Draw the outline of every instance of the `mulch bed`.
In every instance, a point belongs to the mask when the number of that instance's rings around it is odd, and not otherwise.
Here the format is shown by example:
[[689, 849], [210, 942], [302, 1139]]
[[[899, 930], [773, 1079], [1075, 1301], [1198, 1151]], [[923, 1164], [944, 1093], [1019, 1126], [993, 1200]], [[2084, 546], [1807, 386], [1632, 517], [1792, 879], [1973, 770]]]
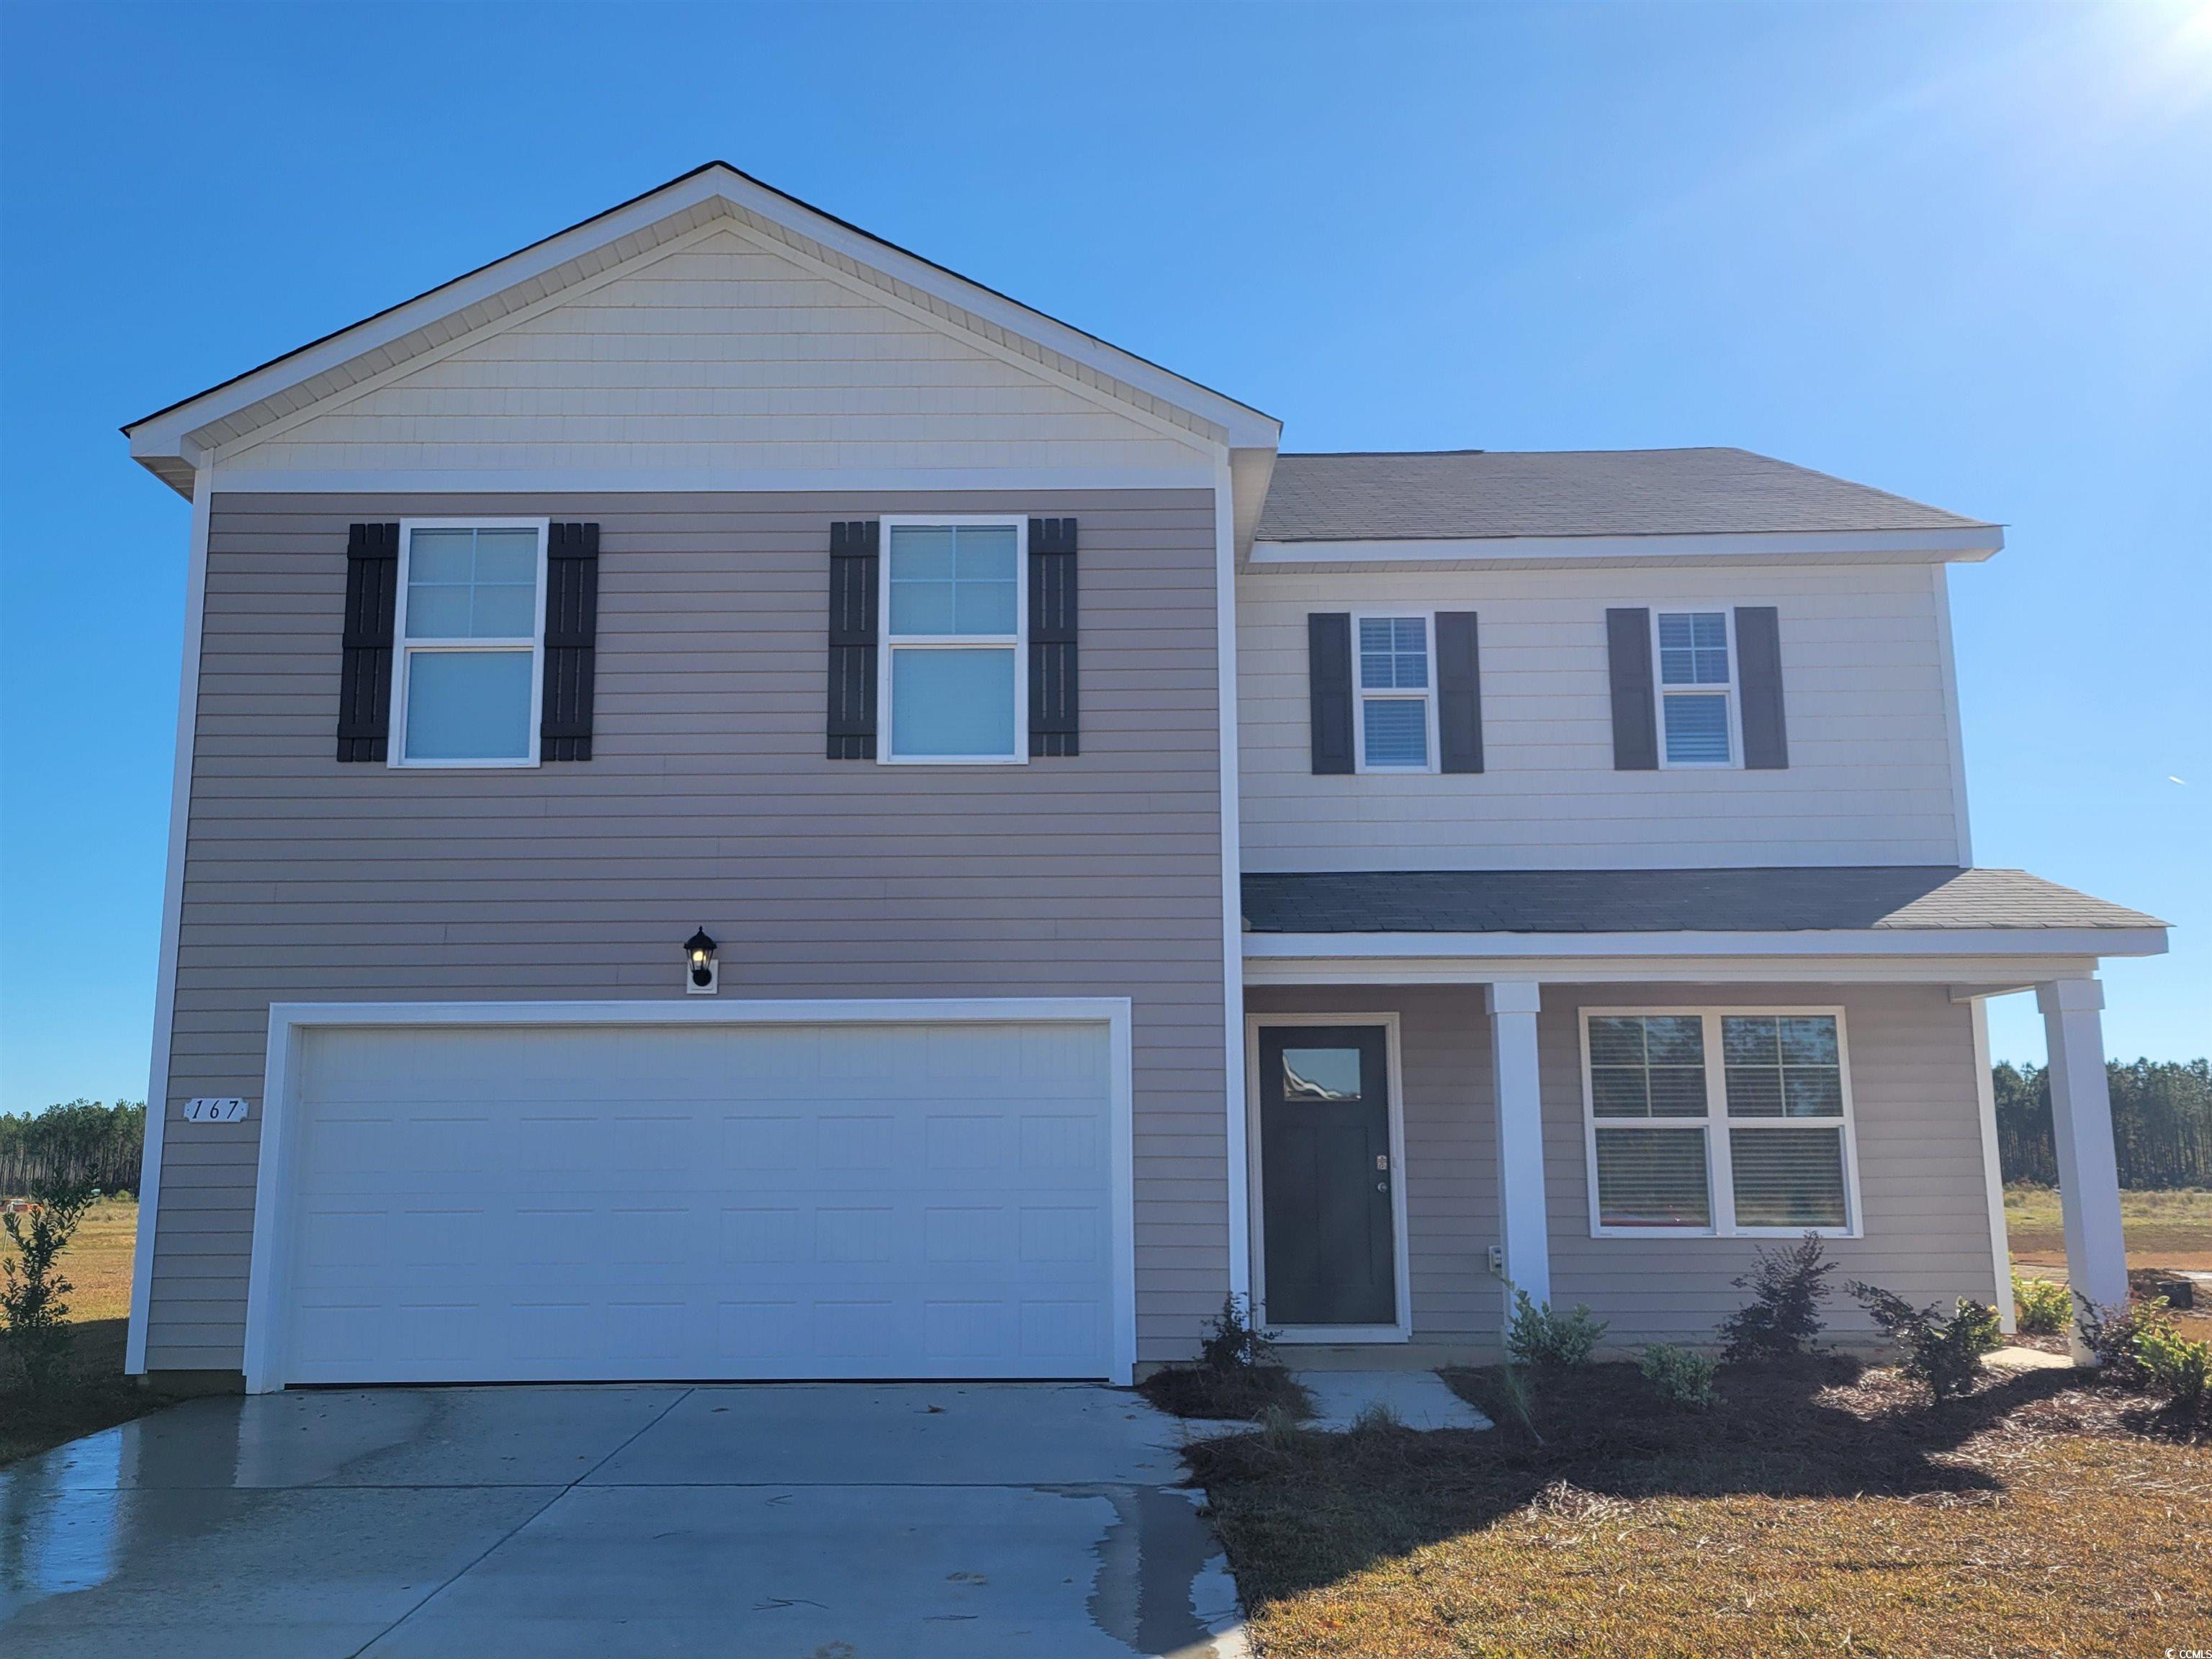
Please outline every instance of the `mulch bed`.
[[1281, 1366], [1257, 1366], [1224, 1371], [1200, 1365], [1169, 1367], [1155, 1372], [1138, 1385], [1139, 1391], [1154, 1406], [1174, 1415], [1200, 1419], [1258, 1421], [1272, 1411], [1300, 1419], [1311, 1415], [1312, 1403], [1305, 1390]]
[[2212, 1644], [2212, 1419], [2057, 1370], [1987, 1376], [1969, 1397], [1933, 1407], [1919, 1384], [1833, 1356], [1796, 1365], [1723, 1370], [1718, 1407], [1698, 1413], [1667, 1407], [1632, 1365], [1605, 1365], [1533, 1381], [1531, 1418], [1519, 1419], [1495, 1370], [1448, 1372], [1446, 1380], [1500, 1425], [1490, 1433], [1376, 1430], [1340, 1436], [1278, 1431], [1194, 1445], [1188, 1453], [1231, 1554], [1264, 1659], [1323, 1656], [1607, 1655], [1758, 1659], [1791, 1653], [2085, 1655]]

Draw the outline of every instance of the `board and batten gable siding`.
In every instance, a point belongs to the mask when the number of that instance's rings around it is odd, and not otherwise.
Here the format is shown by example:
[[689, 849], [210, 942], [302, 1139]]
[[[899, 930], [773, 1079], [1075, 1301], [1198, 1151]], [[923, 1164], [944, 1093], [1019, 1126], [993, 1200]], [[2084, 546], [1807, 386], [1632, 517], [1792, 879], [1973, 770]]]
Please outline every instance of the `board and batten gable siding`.
[[[1243, 867], [1257, 872], [1415, 869], [1688, 867], [1775, 865], [1953, 864], [1961, 860], [1941, 566], [1806, 564], [1493, 571], [1241, 572], [1237, 584]], [[1485, 770], [1480, 774], [1314, 775], [1309, 751], [1306, 617], [1316, 611], [1386, 610], [1395, 605], [1479, 613]], [[1786, 769], [1614, 770], [1604, 615], [1608, 606], [1728, 609], [1741, 604], [1779, 607], [1790, 765]]]
[[950, 487], [967, 485], [979, 471], [1020, 469], [1046, 482], [1210, 483], [1214, 461], [1201, 441], [1071, 386], [874, 289], [723, 223], [706, 228], [339, 400], [241, 439], [220, 453], [217, 465], [251, 488], [342, 488], [344, 475], [399, 474], [427, 488], [470, 489], [514, 473], [624, 474], [640, 489], [685, 488], [740, 471], [773, 485], [805, 489], [808, 475], [944, 475]]
[[[1827, 1241], [1838, 1281], [1863, 1278], [1920, 1303], [1992, 1296], [1995, 1276], [1975, 1079], [1971, 1006], [1952, 1002], [1944, 986], [1596, 986], [1544, 985], [1539, 1036], [1553, 1304], [1561, 1309], [1584, 1303], [1609, 1323], [1608, 1345], [1702, 1339], [1745, 1298], [1731, 1284], [1774, 1239], [1590, 1237], [1578, 1018], [1583, 1006], [1841, 1006], [1844, 1008], [1865, 1236]], [[1414, 1343], [1492, 1349], [1498, 1340], [1502, 1292], [1487, 1269], [1486, 1249], [1498, 1240], [1490, 1041], [1481, 987], [1249, 988], [1247, 1014], [1400, 1012]], [[1829, 1316], [1838, 1335], [1870, 1336], [1871, 1328], [1838, 1287]]]
[[[682, 940], [702, 921], [720, 940], [724, 997], [1133, 996], [1139, 1357], [1183, 1355], [1227, 1285], [1214, 505], [1211, 491], [1034, 491], [1014, 495], [216, 495], [214, 499], [165, 1143], [147, 1352], [150, 1370], [237, 1370], [240, 1361], [270, 1002], [679, 997]], [[349, 523], [477, 514], [597, 522], [602, 543], [594, 751], [589, 763], [486, 771], [406, 770], [333, 761]], [[890, 767], [823, 758], [830, 524], [895, 512], [1072, 515], [1082, 524], [1083, 754], [1012, 767]], [[182, 1124], [186, 1097], [246, 1095], [258, 1109], [239, 1126]]]

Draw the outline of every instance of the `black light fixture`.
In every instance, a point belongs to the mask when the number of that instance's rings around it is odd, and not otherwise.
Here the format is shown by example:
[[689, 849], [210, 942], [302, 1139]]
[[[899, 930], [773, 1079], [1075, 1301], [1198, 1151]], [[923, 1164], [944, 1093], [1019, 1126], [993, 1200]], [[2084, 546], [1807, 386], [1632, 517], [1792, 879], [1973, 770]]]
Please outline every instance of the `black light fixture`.
[[702, 925], [684, 944], [691, 982], [694, 987], [703, 990], [713, 985], [715, 976], [715, 960], [718, 944], [704, 929]]

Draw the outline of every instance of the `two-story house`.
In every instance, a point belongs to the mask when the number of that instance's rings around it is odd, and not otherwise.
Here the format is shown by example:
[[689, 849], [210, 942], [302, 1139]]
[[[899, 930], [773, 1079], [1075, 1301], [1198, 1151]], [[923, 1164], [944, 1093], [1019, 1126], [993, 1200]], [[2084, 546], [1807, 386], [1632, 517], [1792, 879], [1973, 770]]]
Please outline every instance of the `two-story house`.
[[1279, 454], [1277, 421], [714, 164], [128, 427], [131, 455], [192, 502], [185, 650], [130, 1368], [247, 1385], [450, 1380], [1000, 1376], [1108, 1377], [1184, 1357], [1230, 1295], [1324, 1362], [1433, 1364], [1495, 1350], [1512, 1288], [1598, 1311], [1621, 1341], [1708, 1333], [1759, 1243], [1818, 1230], [1850, 1271], [1915, 1297], [2009, 1297], [1982, 999], [2033, 986], [2048, 1016], [2074, 1282], [2109, 1301], [2124, 1285], [2099, 1029], [2098, 958], [2163, 949], [2156, 920], [1971, 859], [1944, 576], [2001, 547], [1997, 527], [1735, 449], [1525, 454]]

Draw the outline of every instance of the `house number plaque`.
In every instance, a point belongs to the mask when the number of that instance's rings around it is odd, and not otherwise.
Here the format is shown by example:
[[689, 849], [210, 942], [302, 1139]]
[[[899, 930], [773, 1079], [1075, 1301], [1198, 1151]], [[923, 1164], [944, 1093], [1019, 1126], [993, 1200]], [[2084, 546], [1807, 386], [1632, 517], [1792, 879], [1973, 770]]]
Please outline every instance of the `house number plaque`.
[[185, 1109], [185, 1121], [198, 1123], [235, 1123], [245, 1120], [248, 1114], [248, 1101], [237, 1097], [194, 1097], [186, 1102]]

